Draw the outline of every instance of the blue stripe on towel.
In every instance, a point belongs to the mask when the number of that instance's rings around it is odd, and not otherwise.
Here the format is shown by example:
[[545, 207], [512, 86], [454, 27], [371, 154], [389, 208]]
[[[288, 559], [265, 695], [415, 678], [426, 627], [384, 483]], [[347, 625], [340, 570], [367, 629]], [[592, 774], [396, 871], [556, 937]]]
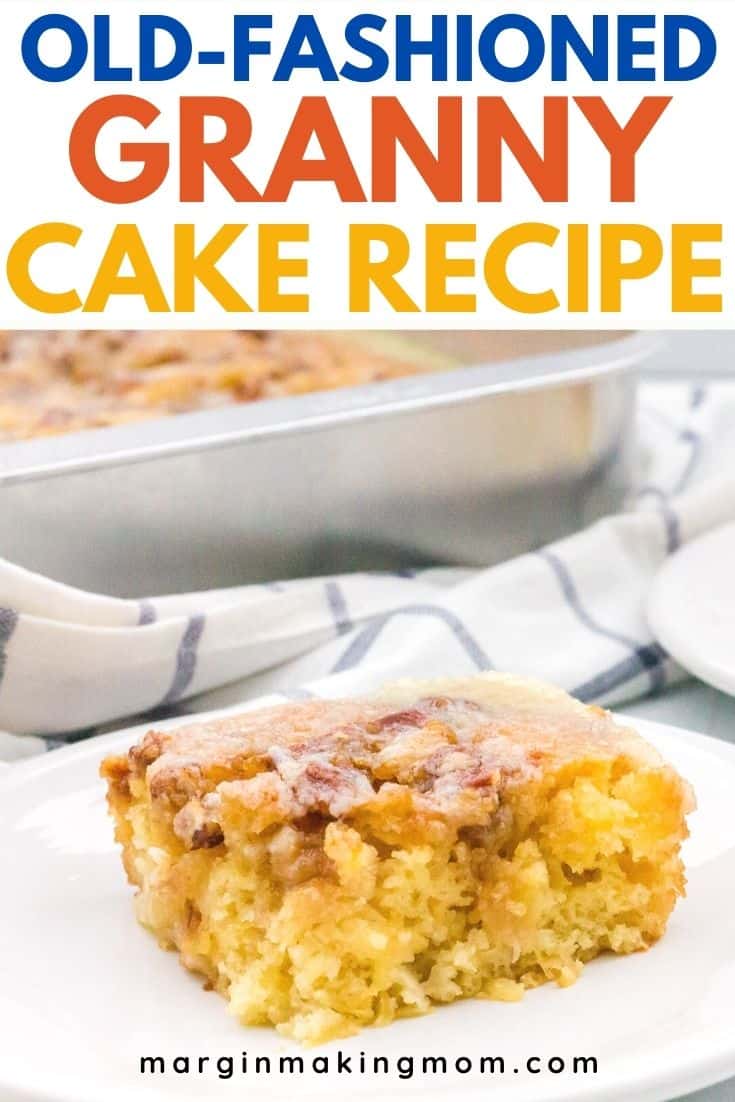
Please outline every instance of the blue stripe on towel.
[[151, 600], [141, 600], [139, 603], [139, 615], [138, 626], [144, 626], [149, 625], [157, 621], [157, 616], [156, 610]]
[[343, 635], [353, 629], [353, 625], [349, 615], [347, 603], [342, 587], [335, 580], [326, 582], [325, 587], [327, 601], [339, 635]]
[[15, 610], [8, 608], [0, 608], [0, 686], [3, 680], [7, 663], [7, 655], [6, 648], [18, 624], [19, 616]]
[[[599, 679], [602, 684], [607, 676], [618, 677], [617, 685], [645, 670], [649, 670], [651, 689], [657, 692], [665, 686], [665, 672], [660, 655], [655, 652], [662, 649], [640, 643], [632, 637], [604, 626], [594, 619], [584, 607], [573, 579], [568, 569], [556, 555], [549, 551], [542, 551], [537, 554], [553, 571], [559, 583], [562, 593], [567, 604], [579, 621], [593, 633], [617, 643], [632, 653], [627, 661], [629, 669], [627, 677], [624, 675], [625, 663], [593, 680], [590, 685]], [[582, 686], [583, 691], [590, 691], [588, 686]]]
[[[669, 491], [667, 496], [675, 496], [683, 492], [688, 485], [698, 465], [704, 441], [702, 432], [692, 427], [691, 423], [678, 425], [656, 408], [645, 406], [645, 413], [661, 424], [681, 443], [689, 446], [690, 454], [676, 483]], [[691, 414], [697, 414], [708, 399], [708, 392], [706, 388], [695, 386], [690, 395], [689, 410]], [[648, 487], [645, 492], [649, 492]]]
[[680, 437], [681, 441], [689, 446], [691, 450], [690, 455], [678, 482], [672, 492], [673, 496], [682, 493], [689, 483], [700, 460], [703, 441], [702, 434], [690, 428], [682, 430]]
[[191, 617], [188, 622], [177, 653], [175, 670], [172, 683], [168, 691], [161, 701], [160, 707], [165, 707], [179, 700], [190, 687], [196, 670], [198, 646], [206, 624], [206, 617], [202, 614]]
[[585, 702], [590, 702], [600, 699], [632, 680], [643, 671], [659, 671], [663, 680], [665, 664], [669, 656], [657, 643], [653, 645], [639, 648], [637, 652], [619, 663], [572, 690], [572, 695]]
[[333, 674], [353, 669], [362, 662], [386, 625], [396, 617], [405, 615], [430, 617], [441, 621], [448, 627], [474, 664], [481, 671], [493, 669], [492, 663], [481, 647], [458, 616], [443, 607], [429, 605], [410, 605], [375, 617], [367, 625], [351, 642], [333, 669]]
[[664, 526], [666, 538], [666, 549], [668, 554], [672, 554], [679, 549], [682, 543], [681, 527], [678, 515], [664, 492], [655, 486], [644, 486], [637, 493], [638, 500], [647, 497], [653, 497], [658, 503], [658, 507]]
[[668, 554], [672, 554], [680, 548], [682, 543], [681, 527], [678, 515], [668, 502], [664, 496], [660, 501], [659, 509], [666, 535], [666, 549]]

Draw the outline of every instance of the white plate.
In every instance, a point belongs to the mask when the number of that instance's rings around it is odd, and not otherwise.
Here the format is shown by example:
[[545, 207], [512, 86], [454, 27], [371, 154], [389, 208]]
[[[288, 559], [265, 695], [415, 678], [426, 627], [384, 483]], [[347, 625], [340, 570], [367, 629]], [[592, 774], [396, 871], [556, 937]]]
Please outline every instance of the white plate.
[[685, 669], [722, 691], [735, 695], [735, 523], [709, 533], [685, 546], [668, 560], [655, 579], [647, 605], [648, 621], [654, 636]]
[[[0, 1098], [5, 1102], [129, 1102], [140, 1100], [318, 1099], [322, 1102], [382, 1098], [436, 1102], [461, 1095], [470, 1099], [497, 1097], [516, 1102], [595, 1100], [667, 1100], [735, 1074], [735, 820], [732, 813], [735, 784], [735, 748], [710, 738], [635, 720], [636, 725], [694, 785], [700, 801], [687, 847], [689, 897], [677, 908], [666, 937], [648, 953], [628, 958], [607, 958], [590, 964], [577, 984], [563, 991], [550, 986], [529, 993], [520, 1005], [469, 1000], [338, 1043], [303, 1051], [267, 1030], [244, 1029], [227, 1015], [223, 999], [208, 993], [136, 924], [105, 810], [97, 768], [103, 754], [129, 745], [137, 733], [127, 731], [7, 769], [0, 780]], [[451, 1060], [461, 1056], [501, 1055], [509, 1068], [505, 1075], [453, 1074], [406, 1079], [310, 1075], [216, 1079], [212, 1070], [186, 1077], [170, 1074], [156, 1084], [138, 1070], [141, 1055], [238, 1056], [297, 1054], [335, 1058], [339, 1049], [352, 1057], [444, 1055]], [[527, 1074], [522, 1062], [531, 1057], [596, 1056], [598, 1075]]]

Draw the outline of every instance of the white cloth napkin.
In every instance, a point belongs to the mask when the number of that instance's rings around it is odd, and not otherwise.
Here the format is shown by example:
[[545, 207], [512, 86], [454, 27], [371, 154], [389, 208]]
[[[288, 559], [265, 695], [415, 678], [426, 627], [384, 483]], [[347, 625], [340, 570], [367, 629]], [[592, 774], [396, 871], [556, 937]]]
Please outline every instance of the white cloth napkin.
[[654, 575], [669, 553], [703, 532], [735, 518], [735, 384], [719, 383], [708, 388], [658, 383], [642, 387], [639, 413], [642, 448], [639, 479], [626, 510], [543, 550], [486, 570], [435, 569], [311, 579], [136, 601], [121, 600], [75, 590], [0, 560], [0, 729], [0, 761], [26, 756], [99, 731], [105, 725], [227, 706], [243, 700], [332, 696], [363, 691], [397, 676], [464, 674], [493, 667], [552, 680], [586, 700], [616, 703], [664, 687], [683, 675], [651, 637], [644, 618], [644, 601]]

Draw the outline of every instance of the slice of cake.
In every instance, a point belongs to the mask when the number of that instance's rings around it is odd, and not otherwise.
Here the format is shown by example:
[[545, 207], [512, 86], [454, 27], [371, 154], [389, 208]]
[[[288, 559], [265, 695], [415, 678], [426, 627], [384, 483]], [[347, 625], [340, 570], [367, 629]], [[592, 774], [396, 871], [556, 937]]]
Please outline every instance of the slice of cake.
[[647, 743], [599, 709], [582, 706], [559, 690], [490, 673], [470, 679], [399, 683], [370, 698], [290, 704], [166, 732], [151, 731], [127, 756], [107, 758], [102, 767], [129, 880], [137, 887], [137, 915], [165, 947], [178, 949], [183, 963], [222, 993], [242, 1023], [273, 1025], [288, 1035], [312, 1044], [472, 995], [512, 1001], [543, 981], [572, 984], [586, 962], [603, 952], [628, 953], [649, 948], [661, 935], [685, 881], [679, 852], [693, 800], [690, 789]]

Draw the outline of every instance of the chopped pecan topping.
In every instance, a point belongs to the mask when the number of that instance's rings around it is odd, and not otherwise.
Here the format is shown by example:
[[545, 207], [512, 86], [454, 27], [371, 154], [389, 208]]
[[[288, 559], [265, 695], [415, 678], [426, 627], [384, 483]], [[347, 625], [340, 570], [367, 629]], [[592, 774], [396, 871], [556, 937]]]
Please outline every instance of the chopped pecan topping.
[[193, 832], [191, 839], [191, 849], [196, 849], [207, 848], [205, 849], [215, 848], [224, 842], [224, 835], [221, 829], [217, 824], [207, 823]]
[[423, 725], [428, 718], [425, 712], [415, 709], [411, 709], [389, 714], [367, 725], [367, 729], [372, 733], [378, 733], [386, 729], [396, 727], [414, 727]]

